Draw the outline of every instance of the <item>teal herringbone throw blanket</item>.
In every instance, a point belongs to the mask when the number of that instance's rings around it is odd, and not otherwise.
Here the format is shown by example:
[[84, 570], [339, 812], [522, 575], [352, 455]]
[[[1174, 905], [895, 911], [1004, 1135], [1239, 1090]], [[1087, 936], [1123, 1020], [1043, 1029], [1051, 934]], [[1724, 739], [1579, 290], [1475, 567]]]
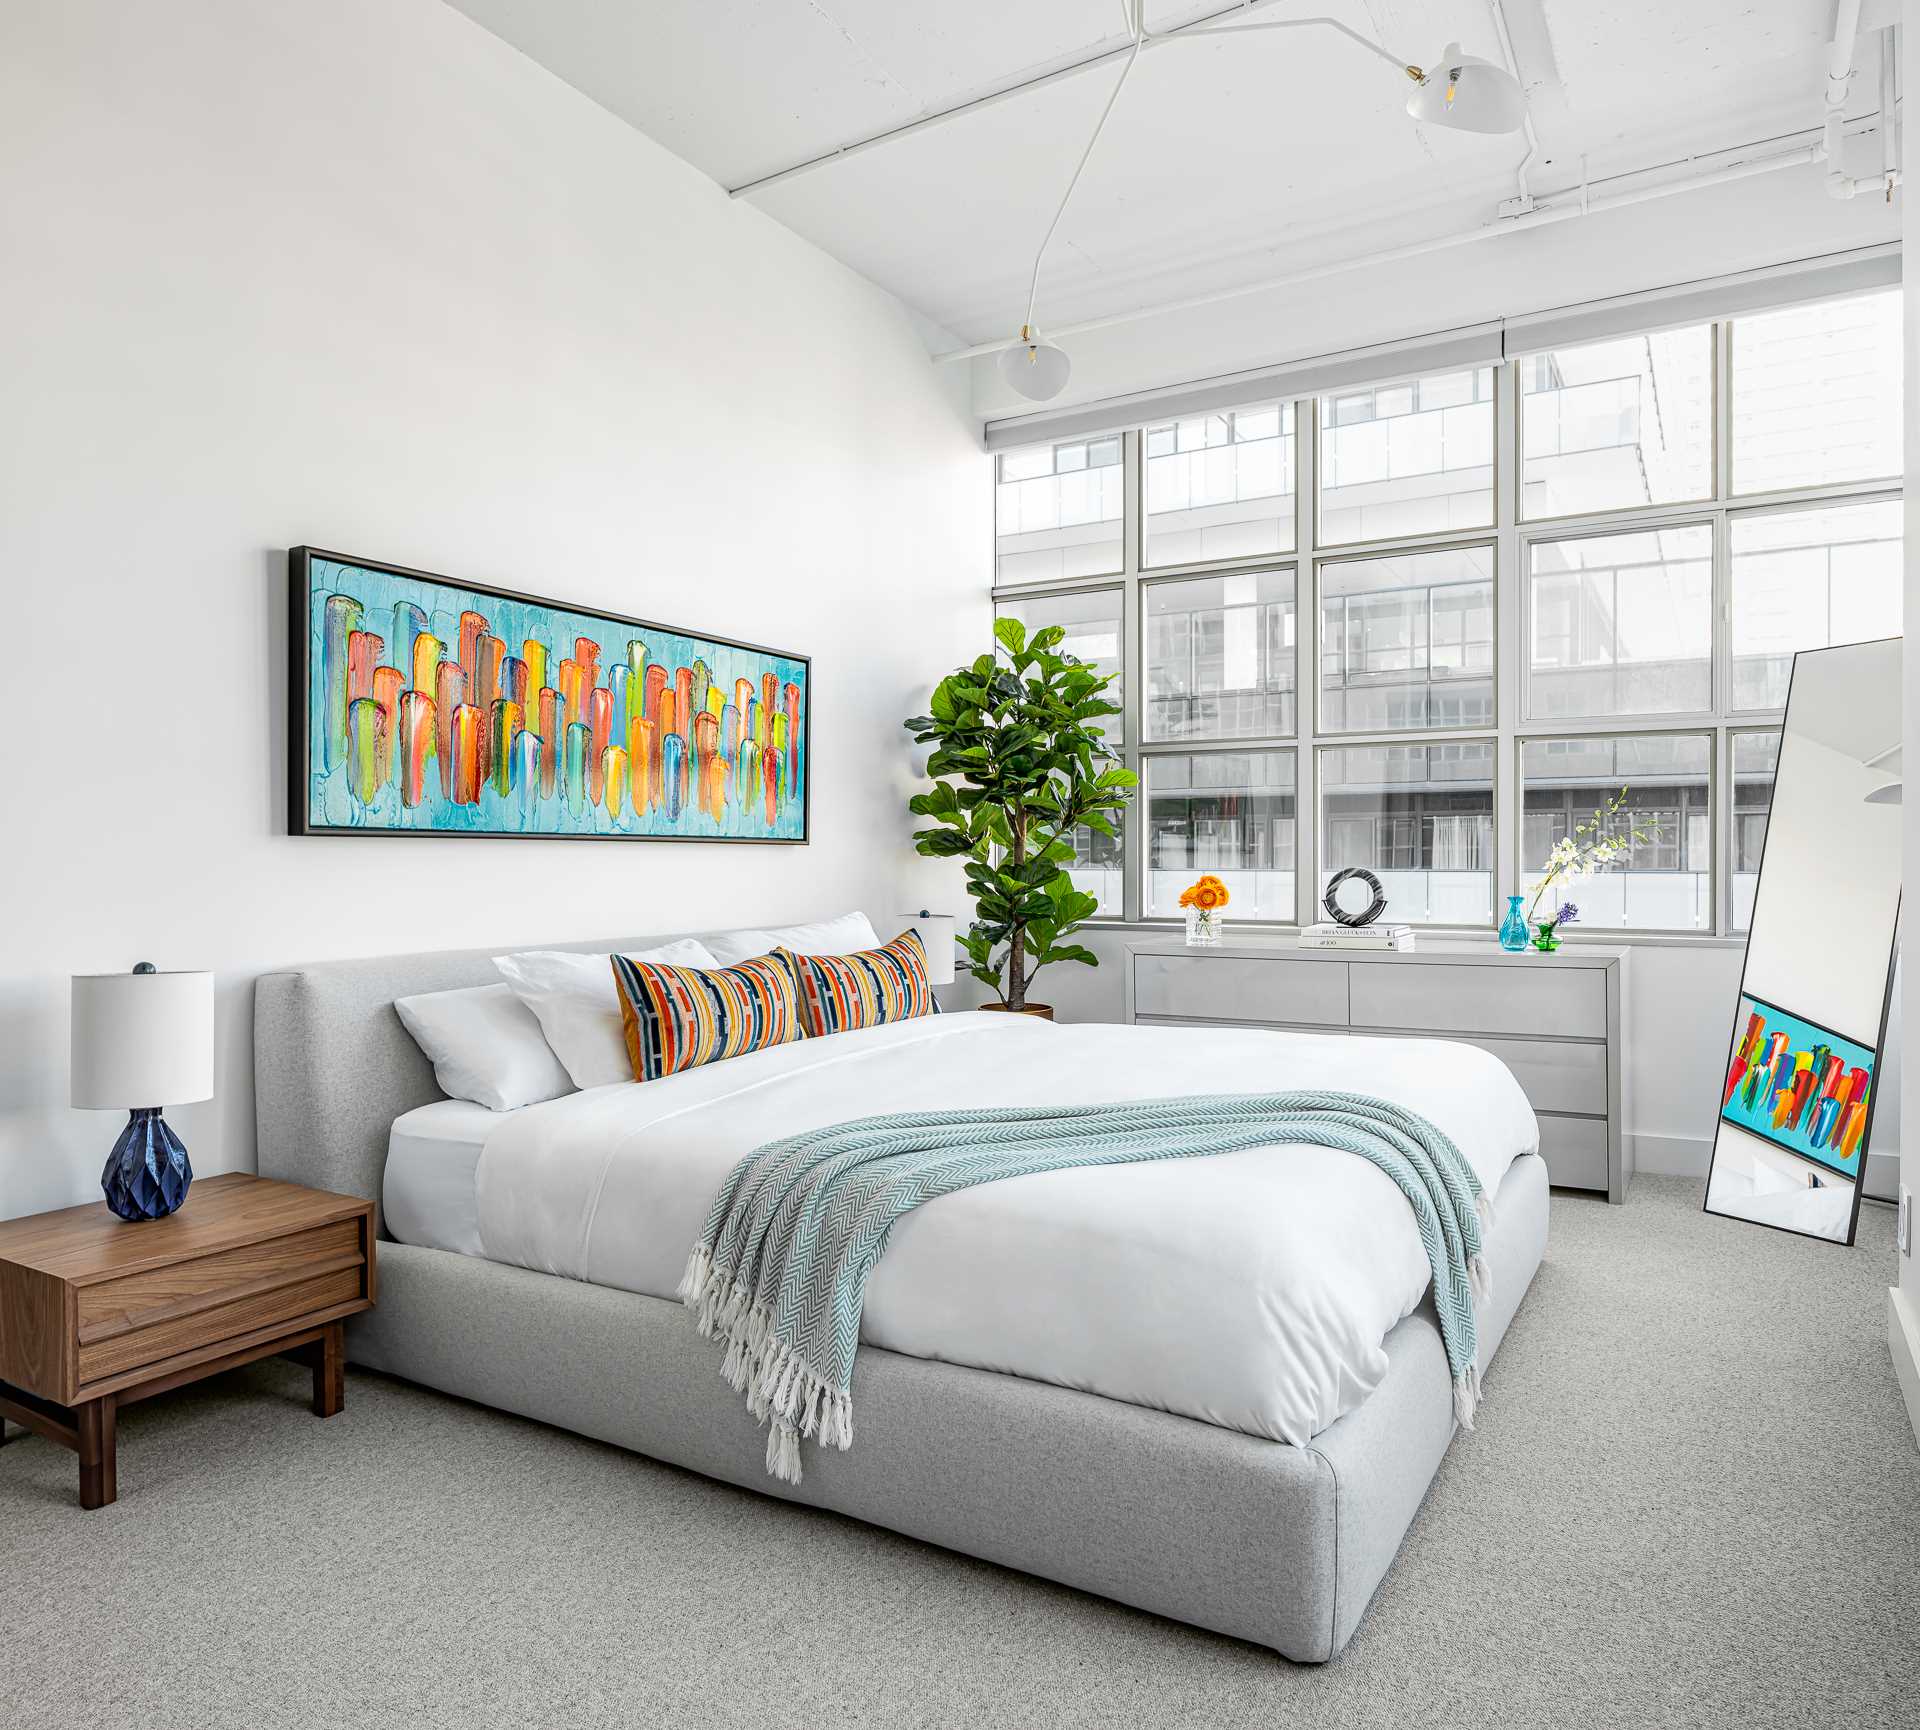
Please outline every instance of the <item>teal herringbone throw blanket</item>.
[[1480, 1251], [1488, 1209], [1476, 1174], [1445, 1133], [1418, 1115], [1379, 1099], [1339, 1092], [1291, 1091], [1271, 1094], [1187, 1096], [1114, 1105], [946, 1110], [871, 1117], [774, 1141], [742, 1159], [720, 1190], [678, 1290], [705, 1336], [725, 1339], [722, 1374], [769, 1430], [767, 1470], [784, 1481], [799, 1483], [801, 1438], [846, 1450], [852, 1440], [851, 1379], [866, 1286], [895, 1222], [928, 1200], [978, 1184], [1062, 1168], [1197, 1157], [1278, 1144], [1311, 1143], [1354, 1153], [1387, 1173], [1412, 1207], [1430, 1261], [1435, 1302], [1453, 1380], [1456, 1418], [1469, 1429], [1480, 1394], [1474, 1302], [1490, 1296], [1490, 1274]]

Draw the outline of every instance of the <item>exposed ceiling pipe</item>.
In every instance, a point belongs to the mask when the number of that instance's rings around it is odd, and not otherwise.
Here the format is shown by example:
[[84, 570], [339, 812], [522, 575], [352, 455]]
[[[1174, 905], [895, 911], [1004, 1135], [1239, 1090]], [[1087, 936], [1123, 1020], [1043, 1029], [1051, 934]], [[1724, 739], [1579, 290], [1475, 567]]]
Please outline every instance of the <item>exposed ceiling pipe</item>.
[[[1540, 155], [1540, 147], [1529, 103], [1524, 122], [1524, 133], [1528, 149], [1516, 172], [1518, 196], [1512, 210], [1515, 214], [1531, 209], [1534, 203], [1529, 184], [1530, 170]], [[1490, 0], [1490, 8], [1498, 40], [1507, 70], [1521, 83], [1520, 67], [1514, 51], [1502, 0]]]
[[1843, 107], [1847, 99], [1852, 73], [1861, 4], [1859, 0], [1837, 0], [1834, 33], [1828, 49], [1825, 103], [1830, 111]]
[[[1543, 198], [1528, 212], [1380, 251], [1346, 257], [1242, 285], [1059, 326], [1049, 333], [1055, 339], [1111, 328], [1150, 318], [1184, 313], [1247, 296], [1282, 289], [1362, 269], [1375, 268], [1509, 234], [1683, 194], [1758, 175], [1824, 161], [1827, 147], [1816, 134], [1800, 134], [1809, 141], [1791, 148], [1769, 151], [1757, 145], [1716, 153], [1734, 160], [1678, 178], [1611, 191], [1584, 186]], [[1002, 338], [931, 356], [936, 365], [1000, 354], [1008, 345]], [[1637, 180], [1685, 165], [1671, 163], [1614, 178]], [[1873, 121], [1857, 121], [1842, 130], [1871, 131]]]
[[1902, 177], [1895, 151], [1893, 77], [1896, 47], [1893, 26], [1880, 30], [1879, 35], [1880, 73], [1880, 124], [1883, 135], [1883, 169], [1879, 176], [1855, 178], [1845, 172], [1843, 145], [1843, 115], [1854, 73], [1861, 0], [1837, 0], [1833, 37], [1828, 47], [1821, 150], [1829, 168], [1824, 183], [1829, 196], [1846, 201], [1862, 194], [1883, 193], [1889, 202]]
[[1880, 84], [1880, 104], [1883, 171], [1890, 188], [1897, 183], [1900, 161], [1896, 119], [1896, 72], [1901, 56], [1900, 26], [1885, 27], [1881, 35]]

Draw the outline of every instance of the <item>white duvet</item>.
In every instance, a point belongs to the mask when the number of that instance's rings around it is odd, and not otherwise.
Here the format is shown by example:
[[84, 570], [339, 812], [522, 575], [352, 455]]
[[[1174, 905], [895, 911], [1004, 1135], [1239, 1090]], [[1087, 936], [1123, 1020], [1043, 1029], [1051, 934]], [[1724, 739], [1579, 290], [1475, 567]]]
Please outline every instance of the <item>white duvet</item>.
[[[1391, 1181], [1367, 1161], [1328, 1148], [1292, 1146], [1160, 1163], [1063, 1170], [988, 1184], [934, 1200], [896, 1225], [866, 1294], [862, 1341], [894, 1351], [1059, 1384], [1299, 1445], [1364, 1401], [1386, 1373], [1385, 1335], [1421, 1302], [1431, 1275], [1410, 1208]], [[476, 1174], [480, 1235], [487, 1258], [658, 1297], [672, 1297], [719, 1184], [738, 1159], [769, 1140], [847, 1119], [924, 1107], [1093, 1102], [1189, 1093], [1329, 1088], [1379, 1095], [1430, 1117], [1460, 1146], [1491, 1193], [1514, 1159], [1537, 1148], [1537, 1122], [1512, 1074], [1486, 1051], [1449, 1042], [1234, 1030], [1052, 1024], [1001, 1015], [953, 1014], [779, 1047], [656, 1082], [598, 1087], [517, 1112], [488, 1137]]]

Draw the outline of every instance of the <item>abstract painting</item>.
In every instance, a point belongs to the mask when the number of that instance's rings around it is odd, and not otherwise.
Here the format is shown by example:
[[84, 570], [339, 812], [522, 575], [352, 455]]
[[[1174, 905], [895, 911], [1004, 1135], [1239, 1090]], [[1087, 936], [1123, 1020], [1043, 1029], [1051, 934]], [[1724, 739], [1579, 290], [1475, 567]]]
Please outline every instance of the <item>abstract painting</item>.
[[290, 829], [295, 834], [408, 834], [805, 843], [808, 838], [810, 659], [301, 546], [291, 552]]
[[1870, 1114], [1875, 1053], [1872, 1048], [1743, 993], [1735, 1023], [1739, 1031], [1723, 1090], [1722, 1119], [1802, 1158], [1852, 1179], [1859, 1175]]

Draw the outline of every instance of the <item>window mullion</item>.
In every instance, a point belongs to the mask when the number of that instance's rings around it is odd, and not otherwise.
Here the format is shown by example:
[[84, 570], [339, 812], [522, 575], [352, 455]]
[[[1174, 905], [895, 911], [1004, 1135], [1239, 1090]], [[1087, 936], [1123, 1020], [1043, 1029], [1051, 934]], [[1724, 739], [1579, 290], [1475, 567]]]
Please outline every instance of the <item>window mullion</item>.
[[[1496, 369], [1495, 460], [1496, 528], [1494, 566], [1495, 647], [1494, 860], [1490, 896], [1495, 930], [1504, 914], [1504, 895], [1519, 892], [1522, 794], [1516, 743], [1527, 676], [1526, 583], [1518, 524], [1521, 503], [1520, 436], [1520, 366], [1509, 360]], [[1503, 797], [1502, 768], [1511, 768], [1510, 787]]]
[[1143, 757], [1145, 695], [1143, 598], [1140, 580], [1144, 526], [1144, 469], [1142, 432], [1136, 429], [1123, 434], [1123, 529], [1122, 628], [1124, 762], [1141, 780], [1122, 814], [1122, 919], [1129, 924], [1141, 920], [1145, 904], [1146, 836]]
[[1316, 532], [1318, 475], [1318, 400], [1310, 398], [1295, 403], [1296, 455], [1295, 545], [1298, 550], [1296, 566], [1295, 721], [1295, 920], [1302, 927], [1316, 921], [1318, 901], [1319, 861], [1318, 667], [1320, 615]]

